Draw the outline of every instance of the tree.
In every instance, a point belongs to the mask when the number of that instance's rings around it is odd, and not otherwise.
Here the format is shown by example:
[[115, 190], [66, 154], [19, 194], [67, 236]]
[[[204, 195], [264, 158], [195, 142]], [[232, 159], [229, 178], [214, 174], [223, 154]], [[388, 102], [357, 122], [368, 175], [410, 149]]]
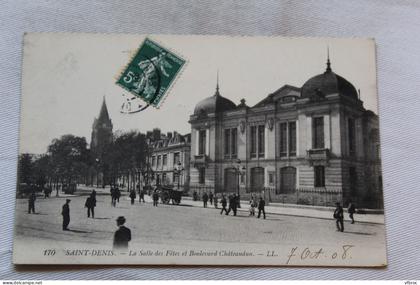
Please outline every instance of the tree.
[[88, 167], [89, 158], [86, 139], [83, 137], [79, 137], [72, 135], [64, 135], [58, 139], [54, 139], [48, 147], [48, 153], [51, 158], [50, 162], [51, 168], [50, 167], [51, 174], [55, 179], [56, 182], [66, 183], [68, 184], [77, 182], [80, 177], [85, 175]]
[[145, 165], [146, 155], [146, 138], [144, 134], [134, 131], [129, 131], [131, 132], [121, 133], [117, 136], [116, 136], [109, 148], [105, 153], [104, 158], [104, 163], [107, 167], [111, 176], [111, 180], [115, 182], [116, 179], [122, 175], [126, 176], [130, 189], [130, 184], [134, 185], [136, 181], [138, 182], [140, 178], [141, 169], [143, 169]]
[[33, 181], [33, 170], [34, 164], [32, 160], [32, 155], [27, 153], [24, 153], [19, 156], [18, 169], [18, 179], [19, 183], [25, 183], [29, 185], [34, 182]]
[[50, 164], [50, 157], [46, 154], [39, 156], [34, 162], [33, 165], [33, 176], [34, 180], [33, 183], [42, 188], [43, 188], [48, 181], [49, 180]]

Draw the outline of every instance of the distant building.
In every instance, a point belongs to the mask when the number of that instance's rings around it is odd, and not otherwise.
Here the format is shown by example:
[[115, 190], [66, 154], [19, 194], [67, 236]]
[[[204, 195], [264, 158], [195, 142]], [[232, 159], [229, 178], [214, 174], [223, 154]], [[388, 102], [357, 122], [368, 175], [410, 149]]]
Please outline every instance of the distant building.
[[95, 118], [92, 127], [91, 139], [90, 148], [93, 152], [99, 156], [103, 155], [104, 148], [112, 142], [113, 138], [113, 125], [108, 112], [105, 100], [104, 97], [98, 118]]
[[103, 162], [103, 157], [106, 150], [107, 146], [111, 144], [113, 140], [113, 125], [109, 115], [104, 96], [98, 118], [95, 118], [92, 127], [91, 140], [90, 147], [92, 155], [92, 159], [94, 159], [94, 163], [95, 167], [90, 172], [91, 180], [92, 184], [102, 185], [106, 182], [103, 180], [104, 174], [101, 165], [102, 160]]
[[165, 135], [161, 135], [161, 139], [150, 142], [149, 146], [151, 153], [149, 162], [154, 175], [153, 185], [170, 185], [176, 188], [181, 188], [188, 192], [190, 165], [190, 158], [191, 138], [190, 134], [182, 135], [176, 132], [170, 133], [170, 132]]
[[379, 128], [377, 115], [365, 109], [354, 86], [347, 80], [333, 72], [328, 58], [326, 71], [306, 81], [301, 88], [285, 85], [252, 107], [247, 106], [244, 100], [238, 105], [220, 95], [218, 83], [214, 95], [199, 102], [190, 118], [191, 130], [191, 191], [239, 192], [242, 198], [248, 198], [252, 192], [264, 196], [267, 200], [288, 203], [331, 206], [337, 201], [346, 203], [351, 199], [360, 207], [382, 208], [382, 182], [379, 146]]

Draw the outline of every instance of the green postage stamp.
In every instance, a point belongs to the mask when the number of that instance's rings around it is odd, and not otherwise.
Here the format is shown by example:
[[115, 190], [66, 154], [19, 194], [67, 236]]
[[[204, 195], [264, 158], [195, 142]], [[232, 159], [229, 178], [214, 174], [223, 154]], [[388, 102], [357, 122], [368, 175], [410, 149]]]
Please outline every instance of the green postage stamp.
[[160, 107], [164, 97], [168, 92], [177, 75], [179, 74], [186, 61], [173, 53], [159, 44], [147, 38], [146, 38], [133, 58], [116, 82], [120, 86], [132, 93], [137, 97], [142, 99], [149, 104], [155, 107]]

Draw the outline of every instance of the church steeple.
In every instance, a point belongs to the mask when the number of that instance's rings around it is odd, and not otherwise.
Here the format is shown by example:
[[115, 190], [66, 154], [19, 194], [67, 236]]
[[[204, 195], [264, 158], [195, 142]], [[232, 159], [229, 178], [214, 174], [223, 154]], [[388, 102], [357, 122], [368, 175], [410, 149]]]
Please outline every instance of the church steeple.
[[111, 119], [110, 119], [106, 104], [105, 97], [104, 95], [101, 108], [98, 117], [94, 119], [92, 130], [91, 139], [91, 150], [98, 154], [102, 152], [105, 146], [112, 142], [113, 136], [113, 127]]
[[105, 97], [106, 96], [103, 96], [103, 100], [101, 108], [99, 115], [98, 120], [99, 121], [103, 122], [108, 121], [110, 120], [109, 115], [106, 104]]

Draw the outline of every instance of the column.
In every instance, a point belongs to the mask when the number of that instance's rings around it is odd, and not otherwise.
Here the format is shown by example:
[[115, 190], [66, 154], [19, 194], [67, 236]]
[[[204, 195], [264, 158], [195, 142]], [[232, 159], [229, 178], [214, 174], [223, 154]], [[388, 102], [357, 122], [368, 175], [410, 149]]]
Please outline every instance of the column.
[[194, 130], [195, 134], [195, 155], [198, 155], [199, 153], [199, 130]]
[[324, 147], [328, 149], [332, 148], [331, 147], [331, 140], [330, 123], [330, 115], [325, 115], [323, 116], [324, 124]]
[[208, 129], [206, 129], [206, 139], [205, 152], [208, 157], [210, 154], [210, 130]]
[[312, 117], [306, 117], [306, 149], [308, 150], [312, 149]]

